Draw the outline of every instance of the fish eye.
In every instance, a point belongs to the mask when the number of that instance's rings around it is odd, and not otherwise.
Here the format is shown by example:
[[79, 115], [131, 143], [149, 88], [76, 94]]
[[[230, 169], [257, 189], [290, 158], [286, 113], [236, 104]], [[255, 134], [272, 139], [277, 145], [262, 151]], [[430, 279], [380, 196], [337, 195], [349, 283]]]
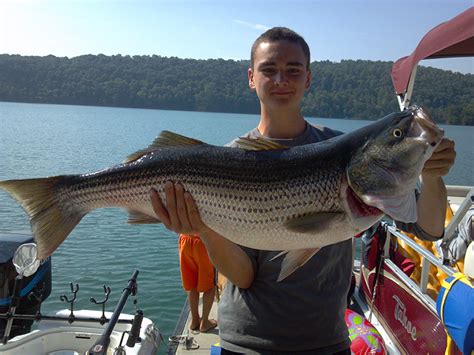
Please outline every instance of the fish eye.
[[396, 138], [401, 138], [403, 136], [403, 132], [402, 129], [399, 128], [395, 128], [392, 132], [393, 136]]

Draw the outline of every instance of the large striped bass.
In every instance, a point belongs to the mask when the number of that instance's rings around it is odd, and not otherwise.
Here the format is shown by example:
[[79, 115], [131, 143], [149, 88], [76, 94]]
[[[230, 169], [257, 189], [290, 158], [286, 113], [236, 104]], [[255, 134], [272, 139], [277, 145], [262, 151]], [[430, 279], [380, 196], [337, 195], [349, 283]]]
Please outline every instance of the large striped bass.
[[242, 139], [240, 143], [245, 149], [214, 146], [189, 138], [165, 131], [146, 149], [133, 153], [124, 163], [100, 171], [81, 175], [67, 175], [44, 178], [1, 181], [0, 186], [11, 194], [29, 214], [33, 234], [38, 246], [38, 258], [45, 258], [53, 253], [85, 215], [96, 208], [119, 206], [129, 211], [129, 224], [159, 223], [153, 210], [149, 193], [153, 187], [164, 200], [164, 186], [167, 181], [179, 182], [192, 194], [204, 223], [214, 230], [235, 243], [257, 249], [291, 251], [285, 259], [292, 265], [286, 266], [285, 276], [312, 255], [321, 247], [348, 239], [371, 226], [385, 214], [395, 219], [406, 222], [416, 222], [415, 185], [424, 164], [443, 137], [443, 133], [421, 108], [414, 107], [406, 111], [389, 115], [365, 127], [320, 143], [288, 148], [260, 139], [256, 140]]

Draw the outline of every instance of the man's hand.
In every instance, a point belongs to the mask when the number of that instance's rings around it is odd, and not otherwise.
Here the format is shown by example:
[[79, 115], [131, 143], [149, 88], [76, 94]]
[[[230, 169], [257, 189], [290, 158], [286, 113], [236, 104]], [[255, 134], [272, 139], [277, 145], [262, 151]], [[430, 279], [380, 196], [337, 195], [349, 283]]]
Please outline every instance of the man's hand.
[[435, 150], [429, 160], [427, 160], [422, 171], [421, 178], [423, 188], [417, 202], [417, 207], [418, 217], [417, 224], [427, 233], [434, 237], [440, 237], [443, 235], [445, 218], [447, 203], [447, 192], [442, 177], [446, 175], [454, 164], [456, 154], [454, 141], [444, 138]]
[[150, 195], [153, 208], [157, 216], [167, 228], [179, 234], [198, 235], [204, 243], [211, 261], [216, 268], [234, 284], [241, 288], [248, 288], [252, 284], [254, 277], [254, 273], [251, 261], [249, 257], [241, 247], [227, 239], [211, 229], [202, 222], [196, 205], [190, 193], [185, 191], [183, 186], [179, 183], [173, 184], [170, 180], [165, 184], [166, 206], [162, 202], [156, 190], [152, 189]]
[[422, 171], [422, 178], [431, 178], [431, 179], [447, 175], [449, 171], [454, 164], [456, 156], [455, 145], [454, 141], [444, 137], [438, 146], [433, 153], [429, 160], [426, 161]]
[[204, 232], [207, 227], [200, 218], [197, 207], [190, 193], [185, 191], [182, 185], [178, 183], [174, 184], [170, 180], [165, 184], [166, 208], [155, 189], [151, 189], [150, 193], [153, 209], [157, 216], [167, 228], [179, 234], [195, 235], [199, 235]]

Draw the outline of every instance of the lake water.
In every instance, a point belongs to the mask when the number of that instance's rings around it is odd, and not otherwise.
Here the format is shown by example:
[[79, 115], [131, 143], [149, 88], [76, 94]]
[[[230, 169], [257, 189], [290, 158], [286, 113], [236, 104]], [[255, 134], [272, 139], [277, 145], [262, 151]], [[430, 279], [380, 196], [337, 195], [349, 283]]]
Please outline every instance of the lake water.
[[[0, 102], [0, 180], [49, 176], [53, 175], [89, 172], [120, 163], [127, 155], [150, 144], [160, 131], [169, 130], [217, 145], [222, 145], [253, 128], [258, 123], [258, 116], [252, 115], [96, 107], [8, 103]], [[69, 282], [81, 284], [76, 309], [86, 308], [100, 309], [89, 302], [90, 297], [102, 300], [104, 283], [112, 289], [108, 310], [112, 310], [134, 269], [139, 269], [137, 307], [144, 310], [144, 314], [155, 321], [166, 339], [173, 331], [185, 298], [180, 279], [176, 236], [160, 225], [142, 226], [131, 226], [126, 223], [127, 214], [120, 209], [105, 209], [95, 211], [86, 216], [54, 254], [53, 259], [53, 287], [52, 294], [43, 306], [43, 314], [66, 307], [58, 297], [64, 293], [69, 294]], [[474, 127], [454, 126], [444, 126], [447, 135], [455, 140], [458, 154], [456, 165], [445, 179], [447, 184], [474, 185], [473, 149]], [[25, 213], [4, 191], [0, 190], [0, 232], [29, 231], [29, 224]], [[347, 132], [362, 126], [370, 122], [316, 118], [308, 118], [309, 121]], [[129, 302], [125, 311], [134, 312], [133, 304]]]

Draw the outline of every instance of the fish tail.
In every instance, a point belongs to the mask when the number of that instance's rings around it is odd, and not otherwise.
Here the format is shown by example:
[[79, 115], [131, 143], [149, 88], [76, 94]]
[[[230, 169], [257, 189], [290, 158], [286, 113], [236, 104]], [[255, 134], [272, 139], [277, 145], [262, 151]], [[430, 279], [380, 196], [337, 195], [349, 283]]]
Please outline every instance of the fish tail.
[[69, 177], [65, 176], [56, 176], [48, 178], [29, 179], [0, 181], [0, 188], [5, 190], [20, 204], [30, 217], [30, 222], [33, 234], [38, 247], [38, 259], [44, 259], [51, 255], [66, 238], [87, 212], [62, 208], [61, 204], [57, 196], [56, 189], [58, 185]]

